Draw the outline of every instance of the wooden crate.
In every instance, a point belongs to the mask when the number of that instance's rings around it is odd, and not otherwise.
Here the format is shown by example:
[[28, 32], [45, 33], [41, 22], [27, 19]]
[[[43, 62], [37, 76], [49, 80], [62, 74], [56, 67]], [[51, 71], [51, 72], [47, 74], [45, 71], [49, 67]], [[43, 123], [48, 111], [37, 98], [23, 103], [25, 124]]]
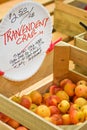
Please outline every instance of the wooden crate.
[[[83, 49], [83, 50], [87, 51], [87, 40], [84, 39], [84, 37], [87, 32], [83, 32], [85, 33], [82, 33], [78, 35], [77, 34], [74, 38], [74, 45], [78, 47], [79, 48]], [[78, 65], [75, 66], [75, 70], [76, 70], [81, 73], [85, 74], [87, 77], [87, 68], [82, 66], [78, 64]]]
[[87, 24], [87, 10], [83, 9], [87, 6], [87, 0], [61, 0], [63, 1], [59, 0], [55, 0], [55, 4], [54, 15], [54, 28], [58, 31], [68, 35], [72, 37], [85, 31], [85, 29], [84, 28], [80, 26], [79, 22], [83, 22], [83, 23]]
[[[77, 82], [78, 80], [82, 80], [82, 79], [87, 81], [87, 76], [82, 75], [70, 69], [69, 61], [71, 61], [71, 60], [76, 63], [80, 63], [83, 66], [87, 67], [87, 64], [84, 62], [87, 61], [87, 52], [84, 51], [78, 48], [68, 44], [62, 41], [56, 45], [54, 51], [54, 55], [53, 70], [53, 74], [52, 74], [41, 80], [36, 83], [30, 87], [24, 90], [20, 93], [20, 96], [24, 95], [22, 94], [27, 94], [31, 92], [33, 90], [38, 90], [43, 93], [46, 92], [46, 91], [50, 85], [54, 83], [57, 84], [58, 84], [58, 82], [65, 78], [70, 78], [72, 81]], [[45, 120], [39, 116], [16, 103], [2, 95], [0, 95], [0, 100], [2, 105], [0, 105], [0, 111], [11, 117], [16, 120], [23, 125], [31, 129], [32, 130], [36, 130], [34, 129], [41, 130], [61, 130], [86, 130], [87, 128], [87, 121], [79, 125], [60, 126], [53, 125], [53, 124]], [[6, 109], [7, 108], [9, 109]]]

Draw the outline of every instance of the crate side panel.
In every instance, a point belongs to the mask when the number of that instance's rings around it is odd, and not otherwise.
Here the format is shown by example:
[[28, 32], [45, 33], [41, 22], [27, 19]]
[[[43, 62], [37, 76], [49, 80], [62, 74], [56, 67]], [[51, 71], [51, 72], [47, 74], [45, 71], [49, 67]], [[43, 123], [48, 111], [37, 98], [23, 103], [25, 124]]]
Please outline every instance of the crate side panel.
[[58, 80], [63, 78], [66, 77], [67, 73], [68, 73], [69, 63], [69, 59], [70, 47], [68, 46], [55, 46], [54, 50], [54, 54], [53, 67], [54, 81], [57, 85]]

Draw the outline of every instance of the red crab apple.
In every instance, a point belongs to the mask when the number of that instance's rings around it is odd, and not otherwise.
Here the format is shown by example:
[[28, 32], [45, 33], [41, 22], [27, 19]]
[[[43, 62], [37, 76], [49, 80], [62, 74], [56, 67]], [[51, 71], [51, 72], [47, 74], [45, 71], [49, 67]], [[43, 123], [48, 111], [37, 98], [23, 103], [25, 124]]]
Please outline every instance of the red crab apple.
[[60, 112], [60, 111], [57, 106], [49, 106], [50, 112], [51, 110], [51, 115], [55, 114], [59, 114]]
[[21, 105], [28, 109], [29, 109], [32, 103], [32, 102], [31, 98], [27, 95], [23, 95], [21, 98], [20, 103]]
[[60, 114], [53, 114], [50, 118], [50, 120], [53, 124], [58, 125], [62, 125], [63, 123], [62, 115]]
[[52, 94], [53, 95], [57, 93], [57, 91], [61, 90], [63, 89], [59, 86], [55, 85], [51, 85], [49, 89], [50, 94]]
[[47, 99], [46, 97], [45, 104], [48, 106], [52, 106], [53, 105], [57, 106], [57, 105], [60, 101], [60, 97], [59, 99], [56, 95], [53, 95], [49, 96]]

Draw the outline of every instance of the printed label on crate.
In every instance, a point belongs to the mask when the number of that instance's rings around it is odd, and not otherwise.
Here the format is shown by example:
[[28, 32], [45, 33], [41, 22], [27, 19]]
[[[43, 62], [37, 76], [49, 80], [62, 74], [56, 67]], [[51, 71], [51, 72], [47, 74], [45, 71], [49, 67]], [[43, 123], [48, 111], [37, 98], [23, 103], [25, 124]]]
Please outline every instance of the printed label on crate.
[[17, 5], [9, 11], [9, 13], [5, 16], [0, 24], [0, 71], [3, 72], [4, 72], [4, 77], [10, 80], [18, 81], [25, 80], [29, 78], [34, 74], [35, 74], [40, 67], [46, 55], [46, 50], [48, 49], [51, 42], [52, 36], [52, 25], [50, 15], [43, 5], [40, 4], [35, 2], [29, 1], [25, 1], [27, 2], [23, 2]]

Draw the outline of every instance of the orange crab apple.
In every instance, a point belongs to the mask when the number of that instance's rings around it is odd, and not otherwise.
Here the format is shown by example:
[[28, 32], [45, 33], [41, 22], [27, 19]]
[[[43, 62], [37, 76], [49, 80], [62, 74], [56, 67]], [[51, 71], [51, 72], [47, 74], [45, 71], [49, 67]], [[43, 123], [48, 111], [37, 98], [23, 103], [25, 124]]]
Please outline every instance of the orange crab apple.
[[72, 124], [76, 124], [82, 122], [83, 122], [85, 117], [84, 118], [84, 113], [80, 110], [73, 110], [71, 111], [70, 112], [70, 119]]
[[43, 104], [40, 105], [36, 108], [35, 113], [42, 117], [49, 117], [51, 115], [51, 111], [50, 111], [49, 107]]
[[19, 126], [19, 127], [15, 129], [17, 130], [30, 130], [28, 129], [27, 128], [23, 126]]
[[60, 97], [59, 99], [56, 95], [53, 95], [49, 96], [47, 99], [46, 97], [45, 104], [48, 106], [52, 106], [53, 105], [57, 106], [57, 105], [60, 101]]
[[35, 91], [32, 91], [29, 95], [32, 100], [32, 103], [39, 105], [41, 104], [42, 100], [42, 94], [37, 90], [33, 90]]
[[87, 86], [85, 85], [78, 85], [77, 87], [76, 85], [75, 92], [76, 96], [79, 97], [83, 97], [87, 99]]
[[32, 102], [31, 98], [27, 95], [23, 95], [21, 98], [20, 103], [20, 105], [24, 106], [25, 108], [29, 109], [32, 103]]
[[75, 84], [71, 82], [67, 82], [64, 86], [64, 91], [70, 96], [74, 96], [75, 92], [75, 89], [76, 85]]
[[62, 115], [60, 114], [53, 114], [50, 118], [50, 120], [53, 124], [58, 125], [62, 125], [63, 123]]
[[60, 112], [60, 111], [57, 106], [49, 106], [50, 112], [51, 110], [51, 115], [55, 114], [59, 114]]
[[14, 119], [10, 119], [7, 123], [7, 124], [16, 129], [16, 128], [20, 126], [20, 124], [16, 121]]
[[66, 113], [67, 114], [63, 114], [62, 117], [63, 121], [63, 125], [70, 125], [71, 124], [70, 115]]

